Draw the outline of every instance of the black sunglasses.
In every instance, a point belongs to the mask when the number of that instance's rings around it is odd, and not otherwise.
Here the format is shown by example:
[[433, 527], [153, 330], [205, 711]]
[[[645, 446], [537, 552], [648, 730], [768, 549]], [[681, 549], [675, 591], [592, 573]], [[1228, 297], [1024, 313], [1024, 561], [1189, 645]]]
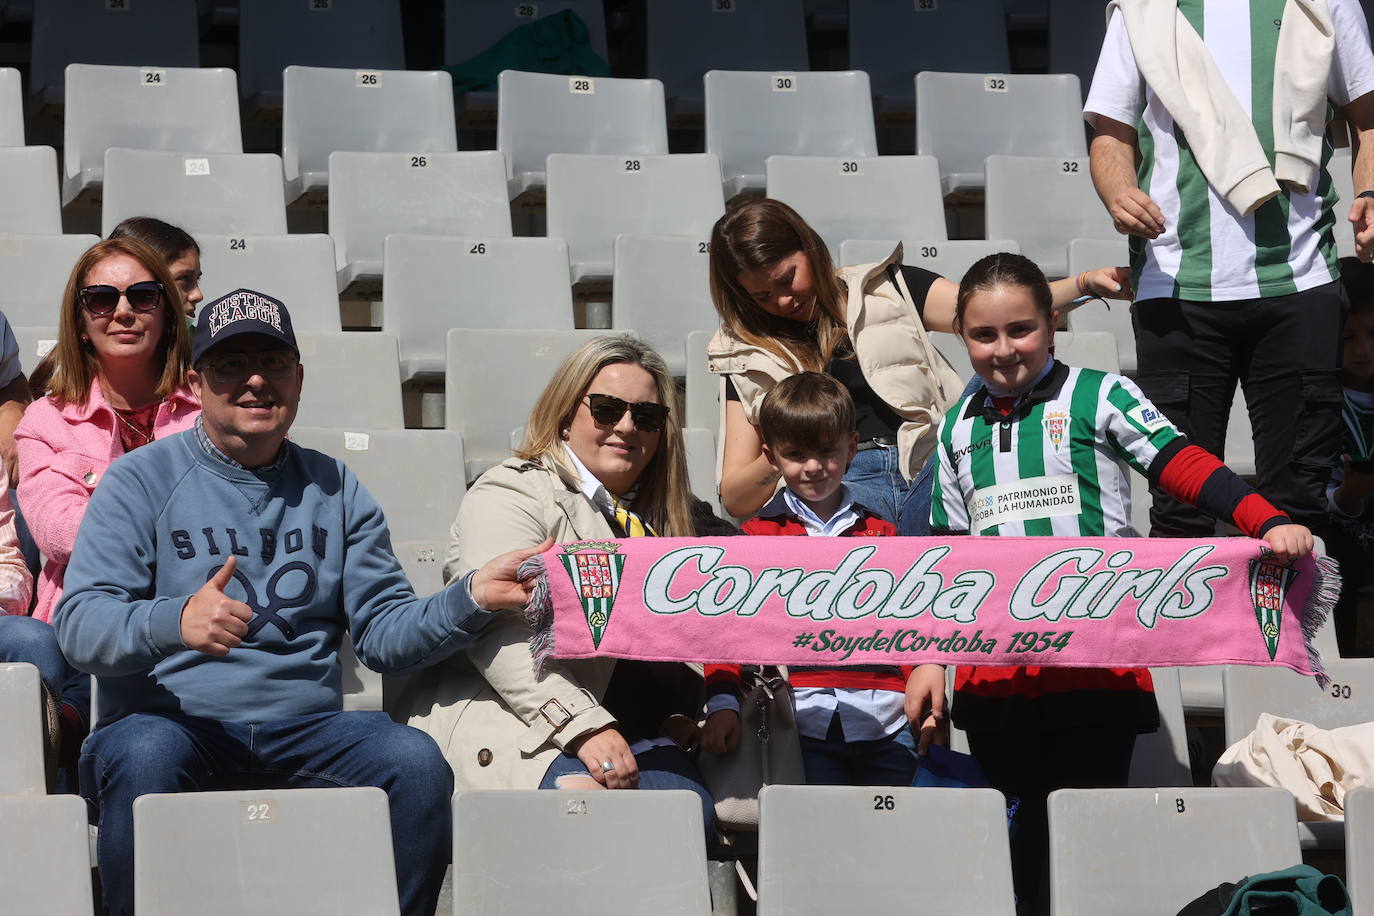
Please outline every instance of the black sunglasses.
[[110, 285], [94, 285], [81, 288], [78, 292], [78, 301], [92, 315], [101, 316], [111, 314], [116, 310], [121, 296], [127, 299], [131, 308], [137, 311], [146, 312], [156, 310], [162, 302], [163, 288], [159, 281], [152, 280], [133, 283], [122, 291]]
[[648, 402], [631, 403], [611, 395], [591, 393], [586, 396], [592, 418], [600, 425], [611, 426], [619, 422], [628, 409], [636, 429], [646, 432], [657, 432], [663, 429], [670, 410], [669, 406]]

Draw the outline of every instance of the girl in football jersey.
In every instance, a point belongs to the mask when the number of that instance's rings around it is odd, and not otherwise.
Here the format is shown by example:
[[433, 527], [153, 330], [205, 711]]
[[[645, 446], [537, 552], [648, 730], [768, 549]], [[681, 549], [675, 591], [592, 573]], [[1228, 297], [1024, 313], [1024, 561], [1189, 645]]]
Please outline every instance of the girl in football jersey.
[[[1129, 473], [1142, 472], [1172, 495], [1236, 525], [1244, 534], [1265, 539], [1280, 561], [1290, 561], [1310, 551], [1314, 542], [1308, 529], [1294, 524], [1209, 453], [1191, 444], [1126, 378], [1106, 372], [1071, 367], [1053, 358], [1055, 316], [1047, 281], [1035, 263], [1017, 254], [999, 253], [980, 260], [967, 272], [958, 290], [954, 323], [983, 385], [947, 411], [938, 435], [931, 521], [933, 534], [1076, 536], [1132, 536]], [[956, 673], [952, 722], [967, 732], [970, 748], [995, 787], [1020, 801], [1021, 824], [1011, 846], [1019, 912], [1036, 912], [1047, 847], [1045, 797], [1054, 789], [1125, 786], [1136, 734], [1155, 730], [1159, 722], [1149, 672], [1143, 668], [1091, 669], [1058, 667], [961, 666]], [[990, 512], [978, 497], [993, 488], [1033, 490], [1053, 484], [1063, 496], [1048, 507], [1006, 509], [1015, 499], [992, 500]]]

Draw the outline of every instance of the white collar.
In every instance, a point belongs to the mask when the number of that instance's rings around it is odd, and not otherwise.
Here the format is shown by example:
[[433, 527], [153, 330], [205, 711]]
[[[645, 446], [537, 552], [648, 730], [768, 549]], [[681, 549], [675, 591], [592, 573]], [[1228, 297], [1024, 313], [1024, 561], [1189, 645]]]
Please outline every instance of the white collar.
[[570, 448], [565, 443], [564, 448], [566, 457], [578, 474], [580, 490], [587, 499], [597, 508], [601, 510], [607, 510], [612, 508], [613, 502], [611, 495], [605, 487], [587, 468]]
[[782, 497], [790, 513], [796, 517], [807, 530], [808, 536], [835, 536], [847, 530], [858, 520], [859, 516], [849, 488], [842, 483], [841, 488], [841, 502], [836, 511], [828, 521], [822, 521], [816, 513], [802, 500], [785, 487], [782, 491]]

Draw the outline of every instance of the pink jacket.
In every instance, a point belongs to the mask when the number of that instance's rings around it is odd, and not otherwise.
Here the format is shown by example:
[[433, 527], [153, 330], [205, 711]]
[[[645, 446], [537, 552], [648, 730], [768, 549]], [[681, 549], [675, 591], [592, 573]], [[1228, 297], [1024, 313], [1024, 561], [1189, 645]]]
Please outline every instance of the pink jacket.
[[[26, 615], [33, 588], [33, 581], [19, 547], [14, 511], [6, 488], [0, 486], [0, 614]], [[0, 459], [0, 480], [5, 477], [5, 463]]]
[[[47, 621], [61, 596], [64, 575], [90, 495], [111, 462], [124, 453], [116, 427], [119, 421], [104, 399], [97, 380], [93, 382], [86, 405], [60, 404], [50, 396], [31, 403], [15, 432], [20, 472], [18, 499], [26, 521], [45, 560], [37, 584], [38, 598], [32, 616]], [[179, 388], [162, 403], [154, 422], [154, 438], [158, 439], [191, 427], [199, 413], [199, 403], [189, 388]]]

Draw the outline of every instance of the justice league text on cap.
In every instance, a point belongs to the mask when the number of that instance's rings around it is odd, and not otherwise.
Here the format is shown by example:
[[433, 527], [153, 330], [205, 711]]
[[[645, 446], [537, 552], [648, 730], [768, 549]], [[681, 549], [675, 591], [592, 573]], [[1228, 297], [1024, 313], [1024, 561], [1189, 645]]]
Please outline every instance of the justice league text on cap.
[[281, 301], [261, 293], [245, 289], [238, 289], [215, 300], [201, 309], [193, 336], [191, 365], [196, 365], [210, 349], [233, 337], [244, 334], [257, 334], [275, 339], [299, 354], [289, 312]]

